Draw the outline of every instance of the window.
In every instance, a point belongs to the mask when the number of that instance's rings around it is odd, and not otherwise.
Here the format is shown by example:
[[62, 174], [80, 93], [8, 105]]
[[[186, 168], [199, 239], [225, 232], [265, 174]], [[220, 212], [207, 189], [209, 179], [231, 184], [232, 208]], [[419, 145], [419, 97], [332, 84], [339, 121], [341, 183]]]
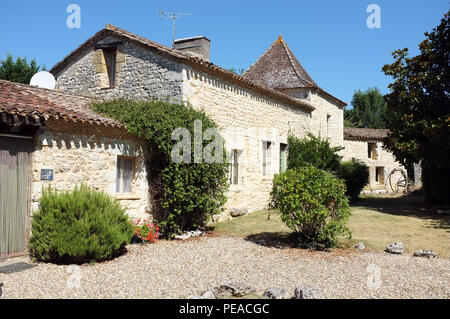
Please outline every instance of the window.
[[134, 170], [134, 158], [120, 157], [120, 155], [117, 159], [116, 187], [116, 193], [132, 193], [132, 185]]
[[287, 167], [287, 149], [288, 145], [286, 144], [282, 144], [281, 142], [280, 147], [280, 173], [286, 171]]
[[263, 141], [262, 150], [262, 171], [263, 175], [267, 175], [271, 168], [272, 160], [272, 155], [271, 157], [273, 143], [268, 141]]
[[378, 158], [377, 147], [376, 143], [370, 143], [369, 141], [368, 146], [368, 158], [370, 159], [377, 160]]
[[233, 149], [231, 152], [231, 156], [230, 179], [230, 184], [234, 185], [238, 185], [239, 183], [239, 159], [240, 153], [237, 149]]
[[117, 52], [116, 48], [103, 48], [103, 53], [106, 65], [109, 82], [109, 86], [110, 88], [115, 87], [116, 67], [116, 58]]
[[377, 183], [384, 184], [384, 167], [376, 167], [376, 173], [375, 180]]
[[330, 132], [331, 124], [331, 115], [327, 115], [326, 124], [327, 132], [326, 132], [328, 140], [331, 136], [330, 137], [331, 130]]

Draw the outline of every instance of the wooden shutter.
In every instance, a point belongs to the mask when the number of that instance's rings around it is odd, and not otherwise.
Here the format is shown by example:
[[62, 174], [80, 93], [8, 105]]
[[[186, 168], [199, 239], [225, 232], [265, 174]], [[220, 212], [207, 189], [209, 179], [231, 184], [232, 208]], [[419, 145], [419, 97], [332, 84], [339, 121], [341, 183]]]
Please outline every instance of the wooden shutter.
[[132, 159], [128, 158], [124, 158], [126, 159], [123, 159], [123, 191], [121, 192], [127, 193], [131, 193], [132, 191], [132, 178], [133, 170], [132, 163]]
[[239, 181], [239, 165], [238, 161], [239, 157], [238, 154], [238, 150], [233, 150], [233, 168], [232, 170], [233, 174], [232, 179], [233, 177], [232, 183], [236, 185], [238, 185]]
[[115, 86], [116, 66], [116, 49], [114, 48], [109, 48], [107, 49], [103, 49], [103, 52], [107, 68], [107, 71], [109, 80], [109, 84], [110, 88]]
[[118, 157], [117, 160], [116, 186], [116, 193], [132, 193], [132, 184], [134, 171], [133, 159], [131, 158]]
[[28, 221], [29, 185], [29, 164], [33, 145], [31, 139], [4, 137], [0, 136], [0, 256], [22, 253], [26, 251], [28, 235], [27, 225]]
[[262, 165], [263, 175], [266, 175], [267, 171], [267, 144], [269, 144], [265, 141], [263, 141], [262, 144]]

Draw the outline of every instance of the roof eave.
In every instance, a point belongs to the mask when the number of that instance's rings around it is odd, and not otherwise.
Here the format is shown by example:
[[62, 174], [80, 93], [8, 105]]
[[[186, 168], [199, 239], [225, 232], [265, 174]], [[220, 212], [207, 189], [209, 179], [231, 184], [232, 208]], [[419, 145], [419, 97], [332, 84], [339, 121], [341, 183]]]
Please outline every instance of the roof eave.
[[111, 35], [127, 40], [145, 48], [150, 49], [160, 54], [211, 74], [216, 75], [259, 93], [279, 100], [298, 107], [310, 112], [315, 110], [314, 106], [306, 102], [297, 100], [287, 95], [256, 83], [230, 71], [224, 69], [210, 62], [207, 62], [199, 58], [193, 57], [162, 45], [111, 25], [107, 25], [106, 27], [98, 32], [78, 47], [62, 60], [53, 66], [50, 71], [55, 77], [71, 62], [102, 38]]

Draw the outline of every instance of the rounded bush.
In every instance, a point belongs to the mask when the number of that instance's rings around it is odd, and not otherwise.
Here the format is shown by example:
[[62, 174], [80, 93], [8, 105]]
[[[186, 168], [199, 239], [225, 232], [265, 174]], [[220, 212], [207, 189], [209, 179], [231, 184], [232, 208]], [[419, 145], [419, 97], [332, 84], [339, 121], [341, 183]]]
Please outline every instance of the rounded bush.
[[355, 161], [356, 162], [348, 161], [342, 163], [339, 172], [340, 177], [344, 179], [346, 186], [346, 195], [350, 197], [351, 200], [356, 200], [364, 187], [368, 183], [369, 175], [369, 171], [367, 165], [361, 162]]
[[133, 235], [133, 227], [127, 216], [117, 200], [105, 193], [91, 189], [84, 184], [71, 191], [57, 192], [49, 187], [43, 190], [39, 210], [33, 214], [32, 225], [32, 235], [30, 239], [30, 253], [39, 261], [61, 263], [73, 263], [80, 264], [85, 262], [100, 261], [112, 258], [119, 254], [127, 243], [129, 243]]
[[271, 208], [278, 209], [282, 219], [288, 227], [292, 229], [300, 245], [306, 247], [313, 247], [317, 249], [332, 247], [336, 245], [338, 240], [338, 236], [345, 236], [352, 237], [347, 225], [348, 218], [350, 214], [348, 199], [345, 194], [345, 186], [342, 181], [338, 179], [331, 174], [311, 166], [305, 166], [292, 169], [275, 176], [271, 196]]

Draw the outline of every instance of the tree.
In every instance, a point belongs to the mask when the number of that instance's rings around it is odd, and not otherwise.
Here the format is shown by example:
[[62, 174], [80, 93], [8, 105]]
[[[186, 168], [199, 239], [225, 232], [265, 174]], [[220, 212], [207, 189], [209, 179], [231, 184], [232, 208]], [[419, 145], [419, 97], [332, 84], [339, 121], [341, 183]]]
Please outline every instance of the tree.
[[361, 90], [355, 91], [351, 104], [354, 108], [344, 111], [344, 123], [346, 127], [375, 128], [386, 128], [387, 123], [386, 111], [387, 105], [382, 94], [379, 92], [378, 88], [370, 88], [363, 92]]
[[12, 55], [8, 54], [6, 59], [0, 62], [0, 79], [7, 80], [12, 82], [16, 82], [20, 83], [29, 84], [30, 81], [33, 75], [41, 69], [46, 70], [45, 66], [42, 67], [37, 65], [37, 64], [34, 58], [29, 64], [26, 58], [17, 57], [16, 61], [14, 61]]
[[239, 75], [241, 75], [246, 71], [242, 68], [237, 68], [237, 69], [233, 67], [231, 67], [230, 69], [229, 67], [229, 71], [230, 71]]
[[391, 132], [385, 141], [386, 148], [393, 152], [397, 159], [403, 163], [414, 162], [414, 163], [422, 162], [422, 180], [426, 203], [430, 205], [449, 204], [450, 200], [448, 193], [450, 178], [450, 46], [449, 10], [444, 16], [440, 24], [429, 33], [425, 33], [426, 39], [419, 44], [420, 54], [414, 57], [409, 57], [408, 48], [393, 51], [394, 63], [384, 66], [383, 70], [386, 75], [393, 77], [394, 82], [389, 85], [391, 93], [386, 96], [390, 121], [389, 128]]
[[288, 168], [290, 169], [305, 166], [313, 166], [317, 168], [331, 172], [339, 172], [341, 158], [338, 154], [343, 148], [339, 146], [335, 147], [332, 147], [329, 142], [313, 135], [310, 132], [305, 138], [301, 139], [291, 135], [288, 136], [289, 151], [288, 154]]

